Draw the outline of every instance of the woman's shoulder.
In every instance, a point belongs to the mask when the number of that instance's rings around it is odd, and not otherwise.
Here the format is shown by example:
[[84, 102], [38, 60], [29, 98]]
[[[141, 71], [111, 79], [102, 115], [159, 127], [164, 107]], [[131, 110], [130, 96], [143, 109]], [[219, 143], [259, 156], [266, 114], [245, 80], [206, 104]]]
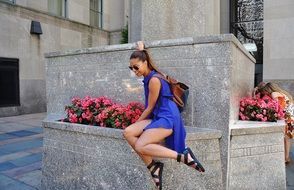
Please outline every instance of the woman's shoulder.
[[164, 76], [157, 72], [156, 72], [151, 76], [150, 81], [151, 79], [161, 82], [159, 81], [163, 80], [163, 78]]
[[149, 87], [152, 86], [160, 86], [161, 84], [160, 79], [154, 76], [152, 76], [149, 81]]
[[271, 94], [272, 98], [276, 99], [277, 98], [285, 98], [285, 95], [279, 92], [272, 92]]
[[158, 73], [159, 74], [155, 74], [151, 77], [153, 78], [157, 78], [157, 80], [162, 84], [160, 85], [167, 86], [169, 87], [169, 82], [164, 78], [166, 77], [162, 75]]
[[271, 94], [272, 98], [277, 99], [284, 99], [285, 101], [289, 101], [290, 100], [288, 96], [281, 92], [274, 92]]

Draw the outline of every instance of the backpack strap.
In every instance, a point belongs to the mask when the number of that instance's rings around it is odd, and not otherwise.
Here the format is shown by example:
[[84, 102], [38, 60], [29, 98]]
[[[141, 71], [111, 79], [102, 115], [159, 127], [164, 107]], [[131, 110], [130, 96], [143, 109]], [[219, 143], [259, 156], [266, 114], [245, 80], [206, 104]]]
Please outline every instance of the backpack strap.
[[[188, 85], [187, 87], [186, 85], [182, 83], [177, 81], [177, 80], [173, 78], [168, 76], [169, 75], [165, 75], [161, 73], [159, 74], [155, 74], [152, 76], [155, 76], [164, 80], [167, 81], [170, 86], [171, 90], [172, 95], [173, 93], [173, 97], [172, 99], [178, 106], [179, 107], [184, 107], [184, 103], [182, 99], [176, 95], [174, 94], [173, 89], [175, 87], [179, 85], [180, 85], [180, 88], [186, 87], [184, 88], [188, 89]], [[179, 89], [179, 87], [176, 88]]]
[[154, 76], [158, 78], [160, 78], [168, 82], [169, 84], [170, 82], [167, 78], [167, 77], [161, 74], [157, 73], [152, 76]]

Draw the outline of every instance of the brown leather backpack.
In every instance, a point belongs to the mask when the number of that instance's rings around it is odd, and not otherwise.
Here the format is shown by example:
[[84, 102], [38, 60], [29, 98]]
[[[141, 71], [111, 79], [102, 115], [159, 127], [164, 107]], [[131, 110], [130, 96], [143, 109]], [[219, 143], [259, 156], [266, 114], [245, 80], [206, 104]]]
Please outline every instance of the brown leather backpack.
[[173, 95], [173, 100], [177, 105], [179, 109], [180, 112], [182, 112], [186, 106], [189, 93], [189, 87], [185, 84], [181, 82], [180, 82], [173, 78], [167, 75], [161, 74], [163, 73], [159, 73], [154, 75], [155, 76], [164, 80], [168, 82], [172, 93]]

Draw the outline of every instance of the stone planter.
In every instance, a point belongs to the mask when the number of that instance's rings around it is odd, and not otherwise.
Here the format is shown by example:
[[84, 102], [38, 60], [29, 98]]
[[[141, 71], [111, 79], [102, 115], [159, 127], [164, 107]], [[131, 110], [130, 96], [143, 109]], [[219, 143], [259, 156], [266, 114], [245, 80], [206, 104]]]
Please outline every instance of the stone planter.
[[[209, 128], [222, 131], [222, 137], [220, 143], [223, 183], [225, 187], [227, 183], [228, 164], [229, 130], [232, 120], [238, 120], [238, 108], [240, 98], [250, 94], [251, 90], [254, 86], [254, 66], [255, 60], [245, 49], [241, 43], [231, 34], [220, 35], [198, 36], [176, 39], [152, 41], [146, 41], [146, 46], [150, 51], [153, 59], [162, 72], [169, 74], [190, 87], [190, 95], [188, 101], [187, 108], [182, 114], [186, 126], [205, 128]], [[46, 59], [46, 80], [47, 114], [56, 114], [64, 112], [64, 105], [68, 104], [70, 99], [75, 96], [83, 97], [87, 95], [92, 96], [107, 96], [121, 103], [133, 101], [143, 101], [143, 93], [142, 78], [138, 79], [128, 68], [130, 55], [135, 50], [135, 43], [118, 45], [102, 46], [84, 49], [74, 50], [68, 50], [60, 52], [52, 52], [45, 55]]]
[[238, 121], [231, 129], [230, 155], [229, 176], [229, 189], [252, 189], [277, 189], [281, 190], [286, 189], [286, 179], [284, 157], [284, 141], [283, 130], [285, 125], [283, 121], [275, 122], [264, 122], [242, 121]]
[[[185, 124], [192, 127], [187, 127], [187, 145], [191, 147], [205, 167], [207, 172], [202, 175], [184, 165], [169, 159], [162, 159], [165, 163], [164, 176], [164, 189], [257, 189], [285, 189], [285, 171], [283, 159], [283, 124], [279, 123], [247, 122], [238, 122], [240, 98], [249, 95], [254, 85], [254, 59], [233, 35], [215, 35], [213, 36], [202, 36], [177, 39], [146, 42], [146, 47], [151, 51], [152, 57], [161, 70], [190, 86], [191, 92], [186, 110], [182, 114]], [[135, 43], [129, 44], [96, 47], [85, 49], [46, 53], [46, 89], [48, 118], [44, 122], [44, 151], [42, 188], [48, 189], [154, 189], [152, 180], [146, 167], [138, 156], [127, 143], [120, 130], [57, 122], [50, 116], [64, 114], [64, 108], [73, 96], [108, 96], [122, 103], [133, 101], [143, 101], [143, 89], [141, 80], [134, 77], [127, 67], [130, 55], [135, 47]]]
[[[91, 126], [45, 120], [43, 121], [44, 133], [44, 146], [42, 176], [42, 189], [141, 189], [156, 189], [149, 172], [141, 159], [127, 142], [124, 138], [120, 129], [104, 128], [95, 126]], [[187, 131], [187, 145], [191, 147], [208, 172], [201, 174], [195, 170], [183, 164], [170, 159], [161, 159], [165, 164], [163, 175], [164, 189], [195, 189], [219, 189], [222, 185], [222, 178], [220, 157], [219, 140], [221, 136], [221, 132], [216, 130], [191, 127], [186, 127]]]

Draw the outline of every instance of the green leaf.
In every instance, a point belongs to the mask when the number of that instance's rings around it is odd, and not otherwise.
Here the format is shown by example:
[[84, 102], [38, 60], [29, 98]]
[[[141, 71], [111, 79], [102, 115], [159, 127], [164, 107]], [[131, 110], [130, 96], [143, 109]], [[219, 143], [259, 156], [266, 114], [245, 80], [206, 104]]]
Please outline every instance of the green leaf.
[[121, 39], [120, 43], [123, 44], [128, 43], [128, 24], [122, 29], [121, 34]]

